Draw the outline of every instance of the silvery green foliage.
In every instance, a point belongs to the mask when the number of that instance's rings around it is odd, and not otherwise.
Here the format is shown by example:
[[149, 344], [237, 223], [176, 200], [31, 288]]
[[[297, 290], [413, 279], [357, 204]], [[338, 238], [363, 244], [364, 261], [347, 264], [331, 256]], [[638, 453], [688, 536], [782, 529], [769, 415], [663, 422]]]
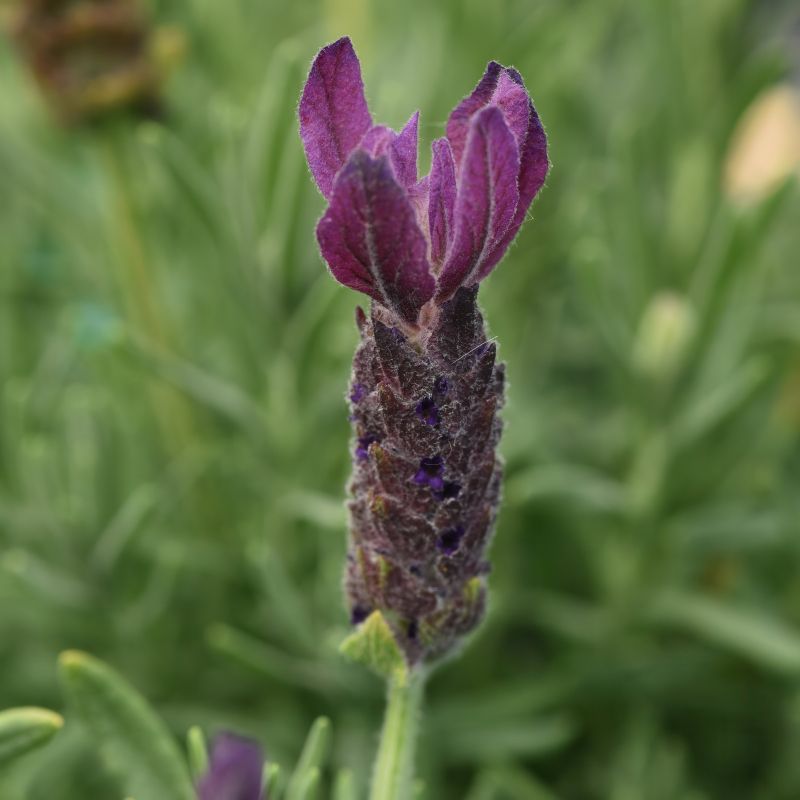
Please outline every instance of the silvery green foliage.
[[[115, 776], [121, 789], [135, 797], [196, 800], [311, 800], [318, 797], [331, 744], [331, 726], [328, 718], [320, 717], [312, 724], [295, 768], [287, 773], [269, 759], [254, 740], [226, 732], [217, 735], [209, 754], [202, 729], [193, 727], [187, 738], [187, 754], [182, 752], [167, 727], [147, 701], [125, 678], [105, 663], [85, 653], [69, 650], [60, 657], [60, 673], [71, 717], [83, 727], [90, 740]], [[62, 728], [63, 720], [59, 715], [45, 709], [21, 708], [0, 712], [0, 771], [9, 763], [46, 744]], [[351, 773], [344, 770], [337, 778], [336, 800], [354, 800], [356, 795]]]

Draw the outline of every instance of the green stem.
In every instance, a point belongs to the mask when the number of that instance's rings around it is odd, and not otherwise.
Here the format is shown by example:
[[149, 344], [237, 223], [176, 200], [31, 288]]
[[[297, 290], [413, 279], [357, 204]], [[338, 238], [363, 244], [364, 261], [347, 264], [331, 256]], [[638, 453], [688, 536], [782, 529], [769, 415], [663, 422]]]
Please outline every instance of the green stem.
[[387, 705], [383, 728], [374, 767], [370, 800], [411, 800], [414, 771], [414, 755], [420, 709], [423, 694], [424, 678], [422, 674], [413, 671], [409, 673], [397, 673], [389, 680]]

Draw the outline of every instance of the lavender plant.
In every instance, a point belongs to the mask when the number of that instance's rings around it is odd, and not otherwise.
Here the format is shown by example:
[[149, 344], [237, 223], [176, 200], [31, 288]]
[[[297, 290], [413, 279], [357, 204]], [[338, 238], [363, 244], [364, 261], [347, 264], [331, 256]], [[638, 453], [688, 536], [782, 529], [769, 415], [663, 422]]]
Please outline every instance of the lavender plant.
[[544, 129], [519, 73], [492, 61], [474, 90], [451, 112], [444, 137], [433, 141], [431, 174], [419, 178], [417, 164], [419, 112], [414, 113], [400, 133], [373, 122], [366, 101], [359, 63], [349, 38], [343, 38], [322, 49], [313, 63], [299, 103], [300, 131], [312, 175], [329, 205], [316, 229], [320, 249], [335, 280], [372, 298], [370, 314], [359, 307], [355, 316], [361, 339], [355, 355], [349, 395], [353, 433], [353, 476], [349, 487], [350, 533], [345, 584], [355, 634], [345, 644], [345, 651], [389, 677], [392, 685], [384, 735], [375, 769], [373, 798], [406, 797], [408, 790], [415, 709], [425, 668], [450, 653], [479, 623], [486, 609], [487, 550], [499, 508], [502, 462], [498, 455], [505, 375], [477, 304], [478, 286], [499, 263], [518, 231], [549, 170]]

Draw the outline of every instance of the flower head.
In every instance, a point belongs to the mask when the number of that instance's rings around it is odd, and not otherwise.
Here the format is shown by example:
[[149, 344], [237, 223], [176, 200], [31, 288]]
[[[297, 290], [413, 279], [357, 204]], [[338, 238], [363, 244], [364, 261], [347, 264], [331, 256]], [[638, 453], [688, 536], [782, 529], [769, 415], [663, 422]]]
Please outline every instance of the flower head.
[[198, 800], [267, 800], [262, 791], [263, 757], [260, 747], [252, 741], [225, 732], [216, 738], [213, 746], [209, 770], [198, 786]]
[[548, 171], [545, 133], [518, 72], [491, 61], [476, 88], [450, 113], [445, 136], [433, 142], [430, 174], [420, 178], [417, 169], [418, 113], [398, 132], [373, 122], [365, 97], [359, 64], [349, 39], [343, 38], [324, 48], [314, 61], [299, 104], [300, 130], [312, 175], [329, 204], [316, 229], [321, 251], [336, 280], [373, 298], [371, 314], [357, 312], [361, 341], [355, 356], [349, 396], [354, 445], [350, 537], [345, 584], [356, 634], [388, 630], [409, 666], [432, 661], [450, 652], [480, 622], [486, 603], [487, 551], [499, 506], [502, 462], [496, 451], [503, 425], [498, 414], [504, 399], [504, 366], [496, 362], [496, 346], [488, 340], [476, 300], [478, 285], [497, 264], [515, 236]]
[[518, 71], [491, 61], [473, 92], [458, 104], [447, 121], [446, 136], [433, 141], [431, 174], [418, 178], [417, 161], [419, 112], [413, 114], [401, 132], [373, 123], [366, 101], [359, 63], [349, 38], [343, 38], [322, 49], [314, 61], [299, 104], [300, 133], [314, 179], [329, 205], [316, 230], [320, 247], [334, 277], [346, 286], [363, 292], [392, 312], [409, 330], [418, 327], [422, 308], [432, 300], [436, 306], [446, 302], [458, 289], [479, 283], [493, 270], [516, 235], [533, 200], [542, 185], [548, 169], [547, 144], [543, 128]]

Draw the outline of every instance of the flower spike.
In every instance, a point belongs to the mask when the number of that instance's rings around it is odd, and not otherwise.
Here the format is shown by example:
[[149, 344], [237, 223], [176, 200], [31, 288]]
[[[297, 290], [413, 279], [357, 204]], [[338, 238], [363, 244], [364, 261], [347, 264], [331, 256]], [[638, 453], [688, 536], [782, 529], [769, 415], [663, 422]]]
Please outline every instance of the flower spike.
[[[300, 106], [301, 133], [312, 172], [330, 203], [316, 229], [322, 254], [336, 280], [373, 298], [371, 313], [356, 311], [360, 339], [348, 395], [353, 426], [350, 536], [345, 582], [352, 624], [358, 628], [344, 649], [375, 666], [375, 652], [392, 655], [378, 671], [395, 670], [397, 657], [410, 669], [449, 654], [478, 625], [486, 606], [487, 551], [499, 506], [502, 463], [496, 451], [503, 425], [498, 414], [504, 402], [505, 370], [487, 336], [477, 301], [478, 284], [489, 274], [513, 240], [549, 169], [545, 133], [519, 73], [492, 61], [478, 85], [450, 114], [445, 137], [433, 141], [430, 175], [417, 177], [418, 113], [398, 133], [383, 125], [373, 125], [366, 108], [357, 60], [348, 39], [324, 49], [315, 61]], [[332, 128], [345, 132], [333, 159], [325, 148]], [[345, 107], [329, 100], [342, 92], [356, 109], [350, 117], [337, 113]]]

